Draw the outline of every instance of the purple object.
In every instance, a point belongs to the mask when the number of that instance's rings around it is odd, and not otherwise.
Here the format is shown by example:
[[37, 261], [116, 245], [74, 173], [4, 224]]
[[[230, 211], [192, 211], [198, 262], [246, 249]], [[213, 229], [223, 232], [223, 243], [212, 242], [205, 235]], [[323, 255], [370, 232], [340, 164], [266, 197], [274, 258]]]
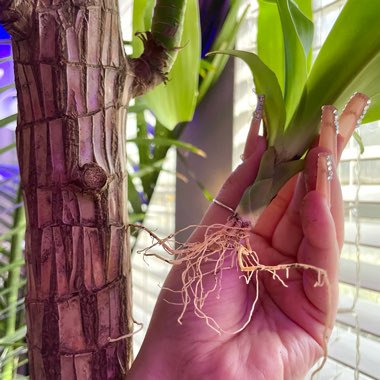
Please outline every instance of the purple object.
[[221, 29], [230, 8], [230, 0], [222, 1], [224, 0], [199, 0], [200, 17], [202, 38], [202, 58], [206, 55], [216, 38]]

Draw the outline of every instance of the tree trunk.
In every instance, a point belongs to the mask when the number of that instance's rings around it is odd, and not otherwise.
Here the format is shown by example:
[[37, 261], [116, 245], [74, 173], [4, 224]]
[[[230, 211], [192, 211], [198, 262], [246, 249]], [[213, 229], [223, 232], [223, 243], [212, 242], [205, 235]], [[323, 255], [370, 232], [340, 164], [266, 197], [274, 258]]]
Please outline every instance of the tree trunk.
[[129, 60], [125, 57], [119, 26], [118, 0], [0, 0], [0, 19], [12, 37], [15, 73], [19, 112], [16, 132], [22, 191], [25, 204], [27, 223], [25, 242], [27, 285], [26, 309], [27, 313], [27, 336], [31, 379], [69, 380], [74, 379], [123, 379], [131, 362], [131, 334], [133, 327], [131, 304], [131, 273], [127, 228], [127, 185], [125, 135], [127, 105], [132, 96], [140, 95], [164, 80], [177, 49], [173, 49], [180, 34], [186, 0], [157, 0], [156, 28], [144, 37], [145, 51], [139, 59]]
[[25, 244], [28, 291], [26, 300], [30, 373], [31, 379], [121, 379], [127, 371], [131, 354], [131, 338], [111, 341], [132, 332], [130, 264], [128, 252], [125, 150], [125, 121], [131, 81], [125, 86], [128, 68], [119, 33], [119, 18], [116, 0], [70, 1], [50, 0], [24, 1], [20, 7], [3, 15], [12, 36], [19, 110], [17, 132], [17, 143], [23, 193], [27, 217]]

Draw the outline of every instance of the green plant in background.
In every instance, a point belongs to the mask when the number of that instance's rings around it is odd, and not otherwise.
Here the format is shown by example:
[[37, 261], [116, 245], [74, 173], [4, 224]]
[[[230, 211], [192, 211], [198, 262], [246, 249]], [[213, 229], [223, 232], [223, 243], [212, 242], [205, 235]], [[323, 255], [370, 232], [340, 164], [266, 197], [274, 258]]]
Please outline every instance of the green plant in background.
[[328, 36], [313, 64], [311, 65], [311, 52], [313, 37], [312, 0], [259, 0], [258, 35], [258, 53], [232, 50], [220, 52], [238, 57], [247, 63], [253, 75], [256, 92], [265, 95], [264, 123], [268, 144], [268, 149], [262, 161], [260, 173], [252, 187], [245, 195], [243, 205], [252, 210], [259, 209], [268, 203], [286, 181], [303, 167], [303, 157], [318, 133], [321, 107], [326, 104], [334, 104], [338, 109], [342, 108], [349, 97], [356, 91], [363, 92], [372, 99], [372, 105], [363, 122], [368, 122], [380, 119], [380, 30], [377, 25], [380, 12], [380, 2], [369, 0], [348, 0]]
[[[0, 26], [0, 114], [0, 133], [2, 137], [0, 141], [0, 378], [6, 380], [12, 380], [15, 369], [24, 366], [27, 349], [25, 339], [26, 330], [24, 316], [24, 301], [25, 287], [23, 249], [23, 241], [25, 229], [24, 211], [21, 199], [19, 185], [19, 171], [14, 159], [15, 153], [15, 143], [6, 136], [12, 136], [12, 132], [6, 128], [16, 121], [17, 115], [13, 114], [15, 107], [15, 87], [12, 73], [13, 67], [9, 34]], [[17, 378], [22, 379], [21, 374]]]
[[[232, 49], [238, 30], [245, 16], [247, 7], [239, 17], [238, 14], [242, 0], [225, 1], [215, 0], [207, 1], [200, 1], [189, 1], [187, 6], [182, 40], [178, 47], [180, 52], [171, 72], [167, 83], [161, 85], [137, 100], [130, 110], [136, 114], [137, 128], [137, 137], [128, 141], [138, 146], [138, 160], [130, 163], [131, 170], [128, 184], [130, 211], [131, 220], [143, 221], [147, 208], [150, 203], [165, 158], [170, 147], [180, 148], [202, 156], [206, 155], [200, 149], [180, 141], [180, 137], [187, 124], [192, 118], [196, 108], [208, 91], [218, 79], [228, 60], [227, 56], [204, 57], [207, 50]], [[133, 31], [149, 30], [154, 0], [142, 0], [135, 4], [133, 18]], [[132, 43], [134, 57], [141, 53], [142, 46], [139, 36], [135, 36]], [[211, 31], [207, 34], [207, 26], [199, 29], [200, 17], [214, 24], [210, 26]], [[155, 126], [148, 122], [147, 112], [153, 114], [155, 119]], [[202, 189], [206, 197], [210, 197], [206, 189]], [[215, 27], [215, 23], [219, 22], [220, 28]], [[202, 47], [200, 42], [202, 38]]]
[[4, 261], [0, 271], [3, 283], [3, 287], [0, 291], [0, 300], [1, 304], [0, 311], [0, 342], [1, 354], [0, 365], [3, 380], [13, 379], [14, 370], [25, 363], [25, 355], [27, 351], [25, 339], [26, 329], [24, 318], [24, 291], [25, 279], [22, 274], [22, 270], [24, 265], [23, 252], [23, 241], [25, 230], [25, 222], [24, 211], [21, 201], [20, 190], [15, 200], [17, 206], [13, 214], [13, 224], [12, 228], [0, 237], [1, 251], [1, 256]]

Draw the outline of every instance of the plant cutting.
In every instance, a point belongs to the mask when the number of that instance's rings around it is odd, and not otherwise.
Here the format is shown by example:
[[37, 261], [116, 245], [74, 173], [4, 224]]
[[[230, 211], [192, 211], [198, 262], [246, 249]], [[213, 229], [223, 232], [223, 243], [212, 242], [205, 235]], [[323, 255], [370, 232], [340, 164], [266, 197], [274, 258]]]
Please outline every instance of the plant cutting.
[[[254, 114], [248, 139], [257, 134], [262, 120], [266, 147], [256, 179], [244, 194], [242, 201], [243, 211], [255, 213], [256, 219], [287, 181], [304, 168], [306, 156], [311, 147], [317, 145], [331, 152], [331, 160], [336, 164], [344, 147], [355, 130], [362, 122], [371, 121], [380, 116], [376, 93], [380, 93], [380, 82], [373, 83], [380, 71], [372, 62], [380, 52], [380, 43], [371, 35], [371, 45], [363, 52], [363, 57], [354, 59], [352, 63], [344, 65], [349, 73], [340, 69], [347, 60], [348, 51], [354, 46], [360, 50], [363, 40], [368, 33], [367, 19], [380, 10], [380, 5], [371, 1], [364, 10], [356, 1], [348, 0], [312, 66], [310, 59], [313, 31], [311, 1], [278, 0], [274, 1], [261, 0], [259, 4], [258, 31], [258, 53], [230, 50], [210, 54], [227, 54], [244, 60], [251, 69], [258, 98], [257, 108]], [[261, 270], [272, 272], [275, 279], [281, 280], [276, 274], [276, 267], [262, 267], [254, 251], [245, 243], [239, 228], [228, 231], [220, 226], [208, 230], [206, 239], [198, 246], [194, 243], [174, 251], [165, 242], [164, 247], [169, 253], [182, 257], [171, 260], [172, 264], [187, 264], [186, 274], [183, 278], [183, 300], [189, 300], [188, 292], [194, 285], [198, 290], [204, 274], [200, 271], [205, 253], [211, 255], [220, 250], [220, 259], [215, 261], [215, 273], [224, 265], [224, 255], [233, 255], [236, 261], [235, 265], [245, 274], [248, 281]], [[197, 297], [196, 313], [200, 315], [217, 330], [223, 331], [214, 321], [210, 322], [202, 310], [204, 295]], [[347, 102], [340, 117], [336, 108], [331, 106], [325, 107], [322, 128], [320, 114], [323, 104], [336, 103], [341, 109], [344, 96]], [[370, 109], [371, 100], [362, 93], [356, 93], [349, 99], [348, 92], [367, 91], [375, 99]], [[355, 25], [357, 34], [345, 32], [348, 20]], [[247, 145], [243, 157], [249, 157], [253, 150], [252, 143]], [[289, 267], [280, 265], [278, 270], [287, 270], [293, 267], [291, 263]], [[334, 133], [337, 137], [336, 147], [331, 143]], [[273, 45], [267, 43], [269, 34], [274, 41]], [[279, 26], [273, 32], [267, 33], [273, 25]], [[182, 316], [188, 304], [184, 301]], [[147, 256], [151, 247], [143, 251]], [[230, 237], [236, 232], [236, 241]], [[357, 78], [366, 78], [363, 82]]]
[[[260, 7], [277, 16], [282, 29], [283, 37], [284, 65], [276, 68], [274, 59], [280, 53], [272, 54], [267, 50], [265, 59], [253, 53], [238, 51], [229, 51], [223, 53], [239, 57], [248, 63], [253, 73], [256, 92], [265, 98], [263, 113], [253, 120], [251, 136], [255, 136], [262, 115], [263, 119], [266, 148], [256, 180], [245, 196], [245, 206], [251, 211], [262, 213], [254, 227], [248, 226], [240, 219], [236, 220], [232, 218], [225, 224], [208, 220], [196, 228], [195, 236], [175, 250], [169, 243], [169, 239], [160, 239], [150, 233], [174, 258], [166, 260], [178, 267], [173, 269], [166, 282], [152, 323], [156, 329], [164, 326], [160, 318], [166, 313], [172, 317], [168, 307], [179, 306], [178, 322], [194, 324], [193, 319], [189, 315], [193, 313], [221, 336], [222, 348], [226, 347], [226, 341], [235, 339], [226, 337], [229, 332], [236, 335], [235, 344], [246, 331], [260, 335], [254, 326], [264, 313], [262, 303], [268, 290], [275, 288], [279, 295], [274, 302], [295, 324], [300, 324], [294, 304], [294, 311], [279, 299], [287, 297], [286, 290], [293, 294], [294, 284], [301, 284], [301, 294], [297, 294], [297, 302], [305, 296], [323, 314], [319, 319], [319, 333], [313, 336], [326, 356], [326, 342], [331, 331], [335, 314], [337, 287], [336, 262], [333, 271], [325, 270], [325, 264], [320, 257], [312, 259], [304, 249], [291, 248], [278, 242], [268, 241], [265, 230], [260, 230], [264, 222], [281, 230], [278, 221], [269, 222], [267, 217], [277, 209], [294, 209], [288, 204], [292, 191], [299, 191], [300, 184], [295, 186], [296, 181], [305, 178], [294, 175], [305, 168], [306, 154], [313, 156], [311, 148], [317, 144], [321, 150], [315, 159], [318, 163], [318, 171], [324, 171], [328, 181], [343, 149], [357, 126], [363, 121], [369, 121], [377, 111], [376, 96], [378, 89], [372, 81], [378, 74], [370, 62], [377, 57], [379, 47], [371, 37], [370, 47], [363, 53], [363, 57], [354, 60], [348, 74], [342, 69], [348, 58], [345, 52], [352, 48], [352, 41], [359, 42], [358, 49], [362, 48], [360, 37], [366, 36], [369, 16], [379, 11], [378, 5], [372, 2], [372, 7], [363, 11], [355, 1], [348, 1], [343, 11], [310, 71], [309, 59], [312, 37], [312, 24], [299, 5], [308, 2], [280, 1], [260, 1]], [[230, 291], [229, 275], [238, 277], [241, 273], [245, 274], [247, 287], [240, 287], [241, 292], [253, 293], [249, 309], [245, 302], [231, 323], [232, 313], [230, 309], [224, 314], [215, 312], [226, 287]], [[234, 210], [238, 202], [229, 203], [219, 195], [211, 208], [219, 207], [236, 217]], [[313, 187], [324, 194], [328, 205], [330, 196], [326, 183], [315, 177]], [[360, 30], [359, 37], [343, 33], [349, 20]], [[355, 93], [344, 108], [340, 117], [336, 108], [325, 105], [320, 126], [320, 110], [324, 104], [336, 104], [340, 107]], [[370, 104], [369, 97], [355, 91], [369, 92], [375, 99], [373, 110], [366, 114]], [[151, 332], [147, 338], [165, 337], [164, 333]], [[276, 256], [277, 260], [271, 260], [275, 244], [281, 254]], [[343, 45], [335, 50], [339, 53], [332, 56], [331, 51], [338, 41]], [[244, 157], [255, 151], [249, 142]], [[356, 79], [367, 75], [369, 79], [363, 83]], [[337, 229], [338, 241], [341, 246], [342, 234]], [[184, 337], [188, 336], [191, 327], [185, 328]], [[267, 25], [273, 25], [274, 19], [267, 19]], [[300, 216], [293, 210], [294, 215], [286, 216], [295, 218]], [[169, 301], [169, 306], [163, 306], [163, 300]], [[255, 309], [257, 318], [251, 318]], [[229, 357], [221, 355], [230, 364]], [[143, 254], [151, 255], [148, 248]], [[313, 240], [310, 230], [308, 239]], [[208, 339], [197, 335], [197, 339]], [[330, 260], [336, 256], [336, 249]], [[307, 324], [300, 326], [307, 330]], [[306, 175], [311, 176], [306, 167]], [[334, 194], [334, 204], [338, 200]], [[322, 82], [315, 81], [317, 76]]]
[[257, 54], [243, 51], [226, 51], [221, 53], [238, 57], [247, 63], [253, 75], [256, 94], [265, 94], [263, 125], [268, 144], [268, 149], [262, 161], [262, 166], [258, 177], [243, 199], [244, 210], [257, 210], [269, 203], [284, 183], [292, 176], [303, 168], [305, 155], [318, 134], [321, 106], [333, 103], [340, 111], [352, 94], [358, 91], [364, 93], [371, 98], [372, 104], [366, 116], [360, 121], [364, 123], [380, 119], [380, 73], [378, 61], [380, 54], [380, 32], [376, 25], [380, 7], [379, 2], [368, 0], [361, 2], [353, 0], [347, 1], [327, 38], [312, 65], [310, 59], [313, 37], [313, 30], [311, 1], [281, 0], [259, 0], [258, 32], [257, 38], [258, 50]]
[[[145, 340], [130, 373], [129, 379], [155, 379], [154, 374], [159, 372], [164, 379], [225, 378], [302, 379], [319, 358], [326, 354], [326, 344], [333, 328], [338, 298], [338, 258], [343, 239], [343, 208], [340, 189], [335, 167], [335, 150], [337, 157], [362, 114], [366, 97], [357, 94], [348, 104], [340, 119], [340, 136], [336, 134], [334, 108], [329, 105], [323, 108], [319, 144], [308, 153], [303, 173], [292, 178], [266, 208], [254, 226], [234, 212], [245, 190], [257, 175], [261, 158], [266, 148], [265, 138], [258, 136], [252, 129], [244, 153], [245, 159], [226, 181], [205, 216], [188, 241], [177, 248], [171, 245], [176, 236], [157, 240], [173, 258], [165, 259], [173, 264], [157, 302]], [[145, 254], [156, 255], [148, 250]]]

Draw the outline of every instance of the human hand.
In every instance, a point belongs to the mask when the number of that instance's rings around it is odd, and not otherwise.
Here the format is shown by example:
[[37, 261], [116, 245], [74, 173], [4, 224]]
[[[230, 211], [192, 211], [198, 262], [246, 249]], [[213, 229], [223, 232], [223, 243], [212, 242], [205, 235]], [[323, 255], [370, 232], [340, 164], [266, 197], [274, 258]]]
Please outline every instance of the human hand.
[[[205, 274], [202, 279], [191, 284], [185, 297], [181, 290], [188, 279], [182, 275], [189, 269], [184, 262], [172, 268], [157, 303], [151, 323], [141, 350], [129, 374], [129, 379], [267, 379], [301, 379], [323, 354], [326, 342], [334, 323], [338, 299], [338, 259], [343, 240], [343, 212], [340, 186], [335, 171], [335, 165], [367, 103], [367, 98], [358, 93], [349, 103], [339, 120], [340, 134], [335, 134], [333, 106], [324, 107], [319, 145], [310, 151], [304, 172], [290, 180], [261, 215], [257, 222], [227, 253], [215, 273], [215, 259], [221, 256], [216, 253], [200, 263], [199, 268], [190, 267], [191, 274], [196, 275], [198, 269]], [[217, 196], [218, 201], [235, 210], [246, 188], [254, 181], [265, 145], [264, 139], [251, 132], [244, 155], [246, 159], [231, 175]], [[232, 226], [231, 211], [213, 202], [201, 223], [202, 226], [223, 225]], [[196, 229], [188, 244], [205, 241], [206, 227]], [[247, 271], [248, 283], [242, 277], [237, 259], [239, 254]], [[253, 259], [245, 258], [243, 249], [239, 252], [233, 249], [240, 246], [255, 252]], [[332, 155], [332, 178], [329, 182], [326, 154]], [[182, 310], [181, 325], [177, 321]], [[203, 294], [208, 296], [198, 303]]]

